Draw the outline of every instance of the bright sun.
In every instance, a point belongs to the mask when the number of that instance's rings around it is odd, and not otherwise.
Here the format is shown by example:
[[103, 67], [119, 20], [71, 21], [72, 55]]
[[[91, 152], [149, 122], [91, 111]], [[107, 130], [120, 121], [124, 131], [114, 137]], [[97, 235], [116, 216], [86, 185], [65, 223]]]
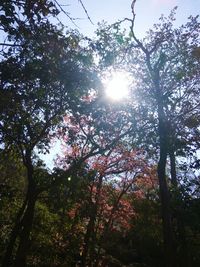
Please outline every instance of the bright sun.
[[106, 94], [107, 96], [113, 100], [118, 101], [128, 97], [129, 93], [129, 82], [130, 84], [129, 78], [127, 73], [120, 71], [122, 72], [115, 72], [112, 74], [110, 79], [106, 80], [105, 84], [106, 90], [105, 88]]

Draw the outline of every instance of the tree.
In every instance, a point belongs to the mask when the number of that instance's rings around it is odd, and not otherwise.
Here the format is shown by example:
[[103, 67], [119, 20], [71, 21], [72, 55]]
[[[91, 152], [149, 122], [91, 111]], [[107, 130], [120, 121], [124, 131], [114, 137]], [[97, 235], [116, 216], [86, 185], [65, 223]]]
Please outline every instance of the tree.
[[[154, 28], [148, 32], [146, 36], [142, 41], [137, 38], [134, 31], [135, 15], [135, 11], [133, 7], [133, 18], [123, 20], [131, 23], [129, 36], [126, 36], [124, 31], [120, 31], [121, 21], [99, 31], [99, 39], [97, 40], [96, 47], [99, 51], [103, 62], [112, 54], [112, 61], [107, 61], [108, 65], [113, 64], [115, 68], [123, 68], [129, 72], [132, 76], [134, 81], [132, 93], [133, 100], [130, 104], [130, 114], [133, 104], [135, 108], [134, 117], [136, 113], [143, 123], [145, 120], [148, 126], [147, 131], [138, 133], [140, 143], [139, 145], [144, 147], [148, 144], [152, 147], [155, 153], [153, 157], [158, 162], [158, 174], [163, 225], [163, 234], [166, 254], [165, 261], [167, 266], [178, 266], [182, 263], [181, 267], [188, 264], [187, 254], [187, 248], [183, 246], [186, 242], [184, 235], [184, 225], [182, 216], [174, 206], [175, 213], [172, 209], [171, 203], [173, 191], [169, 188], [173, 186], [175, 191], [179, 191], [179, 184], [177, 176], [177, 162], [176, 158], [180, 155], [186, 157], [194, 154], [199, 147], [198, 135], [199, 135], [199, 67], [198, 69], [199, 59], [195, 52], [199, 46], [199, 25], [198, 18], [190, 17], [188, 23], [178, 28], [173, 28], [174, 15], [176, 9], [172, 11], [169, 18], [161, 17], [159, 23], [154, 25]], [[165, 172], [168, 165], [170, 169], [170, 176]], [[104, 48], [104, 40], [110, 40], [106, 43]], [[177, 250], [181, 251], [179, 256]], [[178, 198], [182, 198], [180, 194]]]
[[[92, 65], [92, 59], [87, 48], [81, 47], [80, 42], [84, 39], [77, 33], [68, 31], [65, 36], [60, 29], [50, 23], [46, 16], [49, 14], [57, 14], [54, 5], [50, 2], [19, 2], [19, 6], [14, 2], [4, 2], [1, 8], [4, 13], [1, 17], [1, 25], [4, 31], [8, 34], [8, 38], [12, 43], [9, 49], [3, 50], [3, 56], [0, 63], [1, 77], [0, 93], [1, 97], [0, 140], [2, 145], [7, 149], [11, 146], [15, 146], [27, 171], [27, 192], [22, 206], [18, 213], [5, 256], [3, 266], [9, 266], [14, 247], [17, 237], [19, 237], [19, 243], [16, 255], [16, 266], [25, 266], [27, 252], [29, 245], [29, 238], [33, 221], [35, 203], [40, 192], [42, 190], [38, 184], [35, 169], [38, 164], [38, 160], [36, 156], [36, 150], [47, 153], [51, 139], [50, 135], [55, 128], [62, 119], [62, 115], [68, 110], [72, 110], [81, 104], [80, 97], [89, 90], [97, 85], [98, 78]], [[21, 11], [21, 18], [18, 19], [17, 10]]]
[[1, 259], [5, 251], [5, 247], [7, 243], [9, 238], [9, 234], [12, 228], [14, 220], [16, 216], [16, 212], [22, 204], [22, 201], [24, 197], [25, 191], [24, 189], [25, 185], [25, 178], [26, 174], [25, 169], [23, 165], [14, 148], [13, 147], [8, 151], [1, 149], [0, 152], [0, 171], [1, 175], [0, 180], [0, 218], [1, 216], [0, 222], [1, 226], [0, 237], [1, 250], [0, 257]]
[[[198, 78], [199, 76], [196, 59], [189, 57], [195, 47], [199, 46], [196, 34], [199, 28], [197, 18], [191, 18], [191, 20], [186, 26], [182, 26], [179, 30], [172, 30], [173, 13], [172, 13], [168, 19], [161, 18], [162, 26], [157, 25], [156, 32], [150, 31], [147, 42], [141, 43], [135, 36], [133, 28], [135, 17], [131, 22], [133, 23], [132, 28], [132, 33], [133, 39], [144, 55], [148, 74], [149, 85], [145, 89], [149, 89], [150, 96], [154, 97], [156, 101], [158, 121], [158, 126], [159, 148], [160, 152], [158, 164], [158, 176], [160, 187], [160, 194], [162, 206], [162, 211], [164, 238], [167, 253], [166, 260], [167, 266], [178, 266], [182, 261], [182, 265], [188, 265], [188, 259], [186, 257], [188, 251], [184, 247], [186, 241], [184, 235], [184, 224], [180, 214], [173, 215], [170, 205], [170, 194], [166, 177], [166, 173], [167, 157], [169, 156], [170, 163], [171, 183], [176, 188], [178, 184], [176, 170], [175, 152], [177, 153], [190, 145], [190, 154], [192, 148], [189, 140], [186, 141], [186, 147], [178, 145], [179, 140], [187, 133], [187, 124], [183, 123], [188, 119], [196, 118], [199, 110], [199, 103], [196, 101], [199, 94]], [[174, 216], [176, 217], [178, 230], [178, 234], [182, 240], [182, 251], [180, 256], [177, 260], [177, 251], [176, 244], [177, 240], [174, 234], [173, 221]], [[197, 120], [195, 126], [199, 125], [199, 121]], [[189, 35], [186, 33], [187, 29], [190, 33]], [[148, 94], [147, 90], [144, 91]]]
[[[143, 40], [139, 40], [134, 31], [135, 15], [135, 0], [132, 6], [133, 18], [124, 20], [131, 23], [129, 35], [120, 29], [122, 22], [118, 22], [111, 26], [102, 27], [97, 31], [98, 39], [94, 42], [82, 36], [77, 32], [68, 30], [64, 35], [62, 26], [56, 26], [48, 17], [57, 15], [62, 6], [56, 1], [23, 1], [3, 1], [1, 8], [1, 26], [6, 36], [5, 42], [1, 44], [0, 81], [0, 131], [1, 155], [8, 155], [13, 161], [2, 159], [0, 165], [4, 189], [7, 183], [9, 192], [16, 192], [16, 206], [21, 205], [16, 217], [2, 266], [25, 266], [29, 248], [32, 243], [32, 254], [29, 258], [29, 263], [40, 265], [43, 260], [42, 252], [33, 257], [33, 252], [39, 248], [43, 251], [53, 251], [48, 263], [75, 265], [79, 261], [82, 266], [90, 265], [105, 266], [126, 264], [140, 262], [152, 266], [159, 265], [163, 250], [165, 254], [165, 266], [177, 266], [198, 265], [198, 256], [194, 259], [199, 230], [198, 226], [199, 218], [196, 214], [199, 207], [197, 191], [199, 187], [197, 178], [195, 188], [188, 170], [197, 169], [199, 165], [198, 159], [194, 154], [199, 148], [199, 36], [199, 23], [197, 18], [191, 17], [186, 25], [177, 28], [173, 28], [174, 10], [168, 19], [163, 16]], [[131, 97], [123, 102], [110, 102], [104, 95], [104, 91], [99, 80], [99, 75], [116, 68], [127, 70], [132, 78]], [[57, 168], [50, 173], [44, 167], [37, 154], [48, 153], [52, 138], [61, 138], [64, 153], [59, 155]], [[152, 193], [152, 181], [156, 188], [155, 165], [157, 166], [163, 227], [164, 248], [160, 234], [160, 224], [156, 192]], [[143, 251], [141, 244], [156, 252], [153, 257]], [[8, 170], [9, 166], [17, 167], [16, 177]], [[13, 209], [2, 212], [5, 219], [10, 213], [14, 217]], [[124, 260], [127, 250], [129, 255], [133, 252], [131, 261]], [[98, 54], [99, 64], [94, 64], [93, 55]], [[8, 206], [6, 195], [2, 203], [4, 208]], [[47, 239], [48, 231], [53, 241], [49, 244]], [[187, 161], [183, 165], [179, 163], [181, 157]], [[18, 194], [23, 197], [24, 202], [17, 198]], [[7, 190], [2, 190], [0, 194], [4, 196]], [[54, 229], [49, 226], [50, 222], [54, 223]], [[188, 162], [188, 157], [192, 157], [192, 162]], [[196, 238], [191, 237], [191, 233], [196, 234]], [[119, 249], [119, 239], [123, 243]], [[110, 247], [118, 247], [115, 251]], [[116, 251], [123, 251], [120, 255]], [[4, 229], [1, 234], [5, 236]]]
[[[139, 150], [133, 149], [127, 144], [126, 139], [129, 134], [135, 132], [127, 123], [128, 112], [121, 112], [118, 106], [113, 110], [107, 103], [99, 105], [97, 96], [94, 96], [92, 101], [90, 97], [88, 105], [95, 105], [95, 112], [92, 108], [86, 109], [90, 112], [87, 116], [83, 115], [75, 116], [68, 113], [64, 118], [63, 124], [58, 132], [63, 143], [63, 156], [59, 156], [58, 162], [58, 166], [68, 170], [72, 163], [76, 164], [84, 159], [85, 168], [82, 170], [79, 164], [79, 172], [71, 176], [70, 182], [75, 189], [74, 183], [78, 179], [76, 175], [84, 177], [86, 185], [78, 190], [85, 190], [80, 199], [78, 198], [68, 213], [74, 221], [74, 227], [71, 231], [71, 247], [77, 236], [77, 232], [80, 228], [79, 237], [79, 250], [76, 255], [80, 255], [81, 266], [94, 263], [98, 266], [104, 244], [109, 233], [114, 229], [124, 232], [126, 227], [128, 229], [128, 222], [133, 213], [131, 205], [125, 196], [134, 186], [135, 179], [141, 176], [141, 179], [150, 173], [150, 167], [144, 158], [144, 152]], [[78, 229], [77, 224], [80, 219], [80, 225]], [[76, 196], [80, 194], [80, 192], [76, 192]], [[87, 102], [89, 98], [85, 98]]]

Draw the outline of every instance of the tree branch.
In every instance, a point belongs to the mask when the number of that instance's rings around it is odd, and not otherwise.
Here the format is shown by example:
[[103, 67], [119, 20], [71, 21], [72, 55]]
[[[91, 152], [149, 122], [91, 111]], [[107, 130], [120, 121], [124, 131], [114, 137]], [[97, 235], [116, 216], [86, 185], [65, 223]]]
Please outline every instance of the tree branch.
[[91, 19], [88, 13], [86, 7], [85, 9], [85, 5], [84, 5], [82, 0], [78, 0], [80, 3], [88, 19], [91, 23], [91, 24], [95, 25], [94, 24]]

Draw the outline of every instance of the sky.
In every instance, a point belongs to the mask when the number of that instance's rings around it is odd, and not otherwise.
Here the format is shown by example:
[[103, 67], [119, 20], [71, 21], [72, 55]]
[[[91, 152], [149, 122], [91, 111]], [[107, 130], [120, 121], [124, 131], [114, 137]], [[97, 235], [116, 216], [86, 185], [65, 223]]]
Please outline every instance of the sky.
[[[79, 1], [80, 0], [58, 0], [58, 2], [64, 4], [63, 8], [69, 13], [72, 18], [81, 18], [75, 21], [77, 27], [72, 24], [66, 16], [62, 14], [60, 18], [62, 22], [70, 27], [75, 28], [85, 35], [92, 37], [95, 35], [94, 33], [97, 28], [97, 23], [99, 22], [106, 21], [110, 24], [122, 19], [126, 17], [130, 18], [132, 17], [131, 10], [131, 6], [132, 0], [82, 0], [87, 11], [94, 25], [88, 20], [86, 15]], [[185, 23], [190, 15], [196, 15], [200, 14], [200, 0], [137, 0], [135, 7], [136, 18], [135, 23], [135, 31], [138, 37], [144, 36], [146, 31], [155, 23], [158, 22], [159, 17], [163, 14], [167, 16], [174, 7], [178, 6], [176, 18], [177, 18], [176, 23], [177, 26]], [[60, 148], [60, 144], [56, 143], [52, 148], [50, 154], [45, 156], [41, 156], [45, 161], [50, 168], [54, 167], [53, 166], [53, 160], [58, 152]]]
[[[109, 24], [117, 21], [127, 17], [131, 18], [131, 6], [132, 0], [82, 0], [92, 21], [93, 21], [94, 25], [92, 25], [85, 14], [83, 9], [80, 4], [79, 0], [60, 0], [58, 1], [69, 5], [64, 8], [68, 11], [72, 17], [77, 17], [81, 19], [75, 21], [79, 28], [76, 28], [82, 33], [90, 37], [94, 36], [95, 29], [97, 28], [97, 23], [103, 21], [107, 21]], [[144, 36], [145, 32], [155, 23], [157, 22], [161, 14], [168, 15], [173, 8], [173, 7], [178, 6], [177, 14], [176, 18], [177, 18], [176, 24], [180, 25], [186, 22], [189, 15], [196, 15], [200, 14], [200, 0], [137, 0], [135, 7], [136, 16], [135, 25], [135, 29], [136, 33], [140, 36]], [[67, 18], [62, 17], [62, 21], [66, 22], [65, 24], [75, 28], [74, 25], [70, 24]]]

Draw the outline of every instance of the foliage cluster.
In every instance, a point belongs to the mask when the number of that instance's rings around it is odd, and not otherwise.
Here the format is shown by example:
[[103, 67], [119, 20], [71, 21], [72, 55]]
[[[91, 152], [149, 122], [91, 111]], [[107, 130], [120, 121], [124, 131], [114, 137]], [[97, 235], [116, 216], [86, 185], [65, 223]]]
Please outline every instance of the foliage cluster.
[[[123, 20], [131, 24], [129, 33], [121, 29], [122, 21], [109, 26], [101, 25], [98, 30], [96, 40], [91, 40], [74, 31], [53, 23], [62, 9], [58, 1], [24, 0], [10, 1], [4, 0], [0, 6], [0, 30], [5, 34], [5, 40], [0, 45], [0, 223], [0, 255], [3, 267], [48, 266], [96, 267], [100, 266], [159, 267], [194, 267], [200, 265], [199, 162], [199, 134], [200, 126], [199, 107], [200, 99], [199, 38], [200, 24], [197, 17], [190, 17], [187, 23], [178, 28], [173, 27], [175, 9], [167, 19], [163, 15], [158, 22], [142, 41], [138, 39], [134, 31], [135, 14], [133, 9], [133, 18]], [[120, 102], [112, 102], [106, 98], [100, 76], [115, 69], [128, 71], [133, 82], [130, 86], [130, 98]], [[55, 167], [51, 172], [40, 159], [40, 153], [49, 153], [52, 140], [59, 140], [61, 146]]]

